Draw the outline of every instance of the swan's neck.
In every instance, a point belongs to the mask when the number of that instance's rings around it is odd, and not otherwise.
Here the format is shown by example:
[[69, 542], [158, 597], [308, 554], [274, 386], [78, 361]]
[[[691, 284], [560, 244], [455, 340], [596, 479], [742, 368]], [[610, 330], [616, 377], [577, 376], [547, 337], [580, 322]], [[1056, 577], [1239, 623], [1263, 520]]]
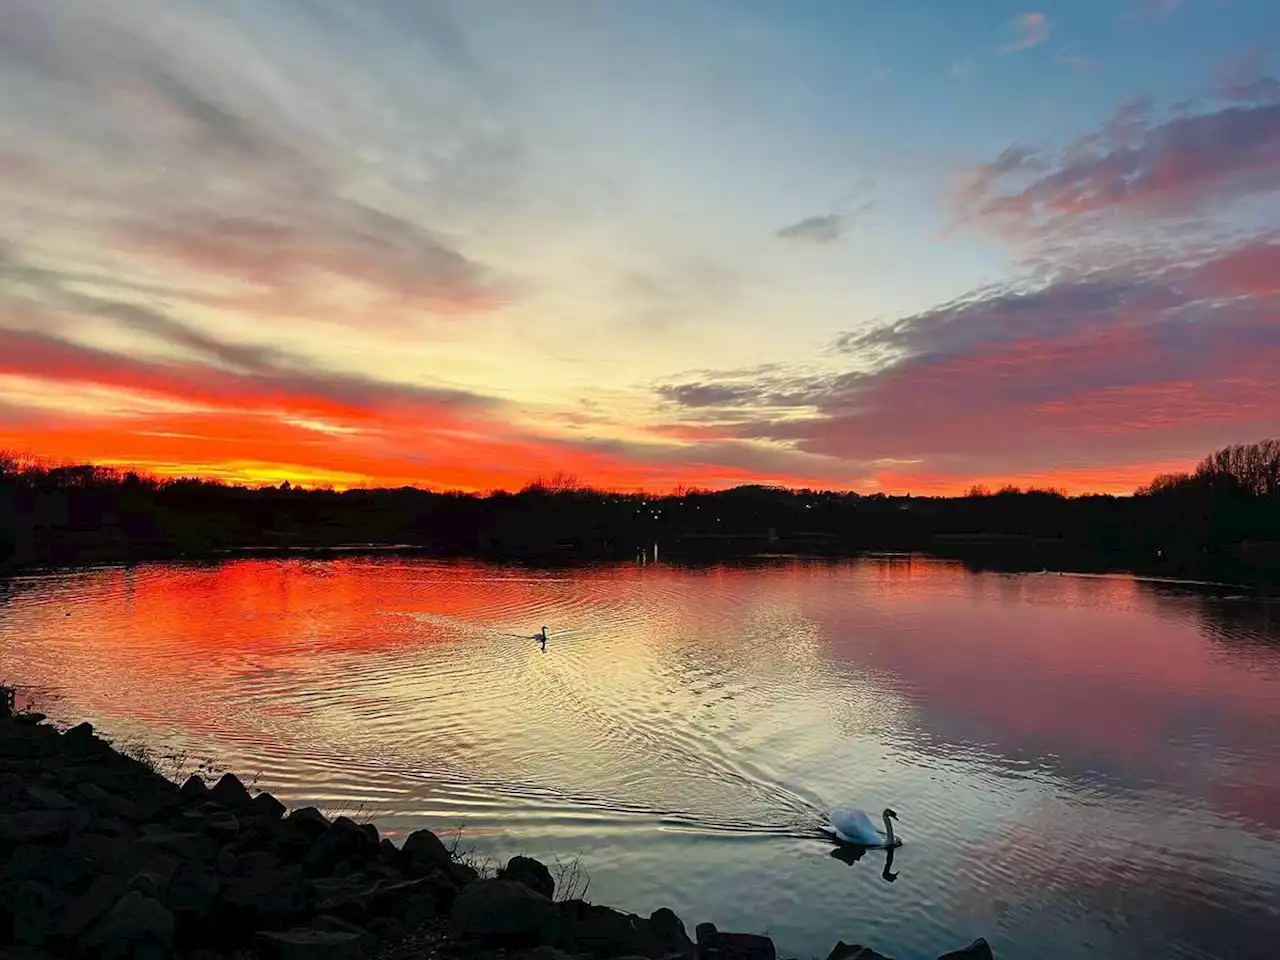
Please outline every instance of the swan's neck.
[[883, 820], [885, 826], [886, 838], [886, 846], [891, 847], [895, 845], [895, 838], [891, 818], [885, 813]]

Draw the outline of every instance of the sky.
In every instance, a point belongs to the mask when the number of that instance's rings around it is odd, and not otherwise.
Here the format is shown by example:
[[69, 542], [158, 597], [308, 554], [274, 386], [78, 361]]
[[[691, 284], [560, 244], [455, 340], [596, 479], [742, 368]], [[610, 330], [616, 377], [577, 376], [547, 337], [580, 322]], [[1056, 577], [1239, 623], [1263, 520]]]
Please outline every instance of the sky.
[[1128, 493], [1157, 473], [1189, 467], [1214, 448], [1280, 434], [1280, 11], [1270, 0], [1059, 0], [1055, 2], [798, 0], [0, 0], [0, 447], [24, 454], [244, 482], [514, 489], [557, 472], [600, 487], [655, 490], [760, 482], [889, 493], [960, 493], [974, 483]]

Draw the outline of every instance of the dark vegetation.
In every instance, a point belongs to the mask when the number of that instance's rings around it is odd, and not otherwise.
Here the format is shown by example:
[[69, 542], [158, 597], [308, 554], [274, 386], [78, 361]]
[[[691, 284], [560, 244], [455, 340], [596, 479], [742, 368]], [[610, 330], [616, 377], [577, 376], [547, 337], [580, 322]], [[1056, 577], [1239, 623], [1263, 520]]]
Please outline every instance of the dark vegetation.
[[[478, 872], [427, 828], [412, 832], [400, 844], [380, 835], [376, 826], [340, 816], [331, 819], [312, 806], [290, 811], [268, 792], [253, 794], [230, 773], [210, 786], [197, 775], [178, 786], [146, 763], [117, 751], [85, 722], [60, 734], [37, 714], [13, 710], [12, 688], [0, 689], [0, 833], [0, 956], [16, 959], [159, 960], [172, 956], [208, 960], [552, 960], [776, 960], [775, 944], [765, 935], [722, 932], [700, 923], [691, 939], [678, 915], [664, 907], [644, 917], [589, 903], [577, 860], [553, 872], [535, 859], [516, 855], [498, 871]], [[870, 949], [840, 942], [827, 960], [886, 960]], [[991, 949], [981, 940], [947, 959], [991, 960]]]
[[206, 557], [247, 550], [322, 550], [377, 547], [423, 550], [435, 553], [566, 560], [632, 556], [657, 544], [663, 558], [791, 552], [925, 551], [1007, 568], [1126, 569], [1159, 574], [1274, 581], [1280, 570], [1280, 441], [1272, 440], [1216, 451], [1190, 473], [1160, 476], [1131, 496], [1096, 495], [1069, 497], [1053, 490], [977, 489], [955, 498], [869, 495], [748, 485], [720, 492], [678, 490], [669, 495], [620, 494], [586, 488], [563, 476], [532, 484], [518, 493], [462, 494], [415, 489], [303, 489], [289, 484], [255, 489], [196, 479], [163, 480], [92, 466], [49, 466], [0, 455], [0, 565], [29, 566], [171, 557]]

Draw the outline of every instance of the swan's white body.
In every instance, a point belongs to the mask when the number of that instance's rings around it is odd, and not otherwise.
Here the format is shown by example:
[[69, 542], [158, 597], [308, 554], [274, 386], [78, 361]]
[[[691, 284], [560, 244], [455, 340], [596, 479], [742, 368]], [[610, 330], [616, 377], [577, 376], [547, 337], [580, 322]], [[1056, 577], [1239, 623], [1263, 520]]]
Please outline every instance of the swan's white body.
[[883, 836], [866, 813], [861, 810], [847, 807], [836, 807], [829, 812], [829, 822], [837, 838], [844, 843], [866, 847], [891, 848], [901, 845], [901, 840], [895, 837], [890, 818], [896, 818], [896, 814], [887, 807], [883, 816], [885, 827]]

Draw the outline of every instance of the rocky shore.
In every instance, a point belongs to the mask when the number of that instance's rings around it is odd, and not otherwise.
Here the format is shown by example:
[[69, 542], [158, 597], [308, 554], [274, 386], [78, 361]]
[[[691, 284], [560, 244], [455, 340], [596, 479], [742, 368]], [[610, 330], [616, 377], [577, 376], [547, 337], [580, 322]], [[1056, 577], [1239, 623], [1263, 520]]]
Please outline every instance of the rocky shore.
[[[369, 824], [328, 818], [312, 807], [290, 810], [268, 793], [253, 794], [231, 773], [210, 786], [195, 775], [179, 787], [138, 760], [122, 755], [85, 723], [60, 733], [37, 714], [0, 715], [0, 956], [16, 960], [63, 957], [149, 960], [170, 957], [282, 960], [500, 960], [610, 960], [778, 960], [773, 942], [765, 936], [718, 931], [712, 924], [699, 924], [691, 938], [677, 914], [662, 908], [646, 918], [575, 899], [557, 899], [556, 883], [546, 866], [531, 858], [515, 857], [490, 878], [459, 862], [435, 833], [419, 829], [398, 846]], [[827, 960], [884, 960], [871, 949], [840, 942]], [[945, 960], [991, 958], [989, 946], [980, 940]]]

